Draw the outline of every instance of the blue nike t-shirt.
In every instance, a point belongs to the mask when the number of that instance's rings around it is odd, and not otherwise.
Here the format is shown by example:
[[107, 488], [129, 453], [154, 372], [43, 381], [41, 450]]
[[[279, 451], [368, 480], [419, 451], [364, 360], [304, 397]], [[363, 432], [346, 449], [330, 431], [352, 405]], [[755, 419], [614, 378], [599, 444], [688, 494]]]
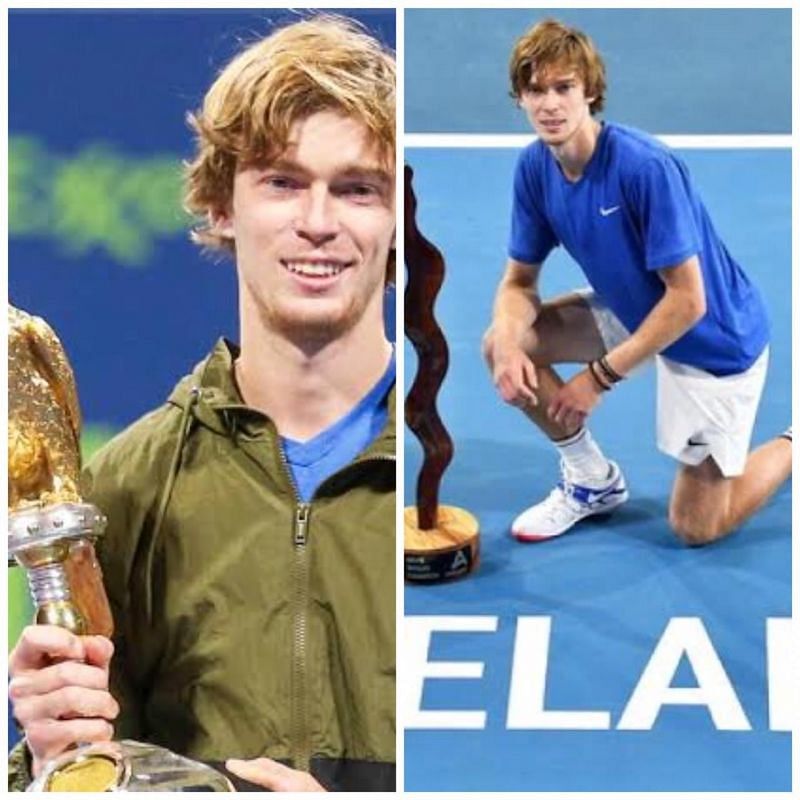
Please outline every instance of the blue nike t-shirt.
[[673, 152], [652, 137], [626, 126], [604, 123], [595, 150], [580, 179], [573, 183], [565, 178], [558, 163], [544, 143], [538, 140], [524, 149], [518, 161], [514, 181], [509, 257], [524, 263], [539, 264], [560, 243], [581, 267], [594, 291], [631, 332], [637, 329], [666, 291], [656, 270], [676, 266], [695, 254], [699, 259], [705, 287], [707, 314], [662, 353], [671, 359], [722, 376], [742, 372], [751, 366], [769, 342], [769, 323], [762, 296], [719, 238], [684, 163]]
[[387, 423], [389, 411], [388, 406], [389, 392], [395, 380], [395, 354], [393, 349], [389, 364], [382, 377], [370, 391], [349, 413], [311, 439], [302, 443], [282, 436], [281, 443], [300, 498], [304, 502], [310, 501], [316, 489], [323, 481], [356, 458], [378, 435]]

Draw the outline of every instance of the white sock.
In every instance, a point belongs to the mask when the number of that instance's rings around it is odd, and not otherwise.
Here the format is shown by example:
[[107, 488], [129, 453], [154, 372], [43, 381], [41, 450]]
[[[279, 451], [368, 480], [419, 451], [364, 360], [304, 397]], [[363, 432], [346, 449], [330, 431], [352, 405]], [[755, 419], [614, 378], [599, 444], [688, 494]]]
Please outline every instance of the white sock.
[[611, 469], [610, 464], [593, 438], [588, 428], [583, 427], [570, 438], [553, 441], [565, 465], [568, 478], [575, 483], [595, 483], [604, 481], [610, 475]]

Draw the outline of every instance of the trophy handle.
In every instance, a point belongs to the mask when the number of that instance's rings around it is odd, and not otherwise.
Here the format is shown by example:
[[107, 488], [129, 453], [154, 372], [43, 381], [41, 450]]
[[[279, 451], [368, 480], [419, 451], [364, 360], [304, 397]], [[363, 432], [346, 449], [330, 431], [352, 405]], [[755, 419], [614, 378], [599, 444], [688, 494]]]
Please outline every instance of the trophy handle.
[[72, 590], [73, 602], [85, 618], [87, 634], [100, 635], [110, 639], [114, 632], [114, 622], [103, 580], [101, 568], [96, 555], [94, 544], [90, 539], [80, 539], [72, 544], [65, 566], [67, 577]]
[[110, 637], [113, 633], [113, 620], [93, 542], [104, 531], [106, 519], [95, 506], [85, 503], [59, 503], [48, 506], [33, 504], [9, 514], [9, 556], [25, 569], [34, 606], [36, 623], [59, 625], [78, 635], [95, 634]]

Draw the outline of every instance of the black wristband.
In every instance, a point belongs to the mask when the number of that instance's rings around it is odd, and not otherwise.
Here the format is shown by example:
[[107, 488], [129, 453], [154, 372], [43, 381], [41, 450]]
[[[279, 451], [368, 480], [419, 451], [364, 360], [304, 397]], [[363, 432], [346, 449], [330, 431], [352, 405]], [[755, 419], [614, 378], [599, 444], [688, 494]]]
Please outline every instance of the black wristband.
[[612, 384], [607, 383], [603, 380], [601, 378], [597, 368], [597, 362], [593, 362], [589, 361], [587, 365], [590, 373], [597, 384], [603, 391], [610, 391], [612, 387]]
[[612, 384], [622, 381], [624, 377], [615, 371], [608, 362], [606, 356], [602, 356], [597, 362], [605, 375]]

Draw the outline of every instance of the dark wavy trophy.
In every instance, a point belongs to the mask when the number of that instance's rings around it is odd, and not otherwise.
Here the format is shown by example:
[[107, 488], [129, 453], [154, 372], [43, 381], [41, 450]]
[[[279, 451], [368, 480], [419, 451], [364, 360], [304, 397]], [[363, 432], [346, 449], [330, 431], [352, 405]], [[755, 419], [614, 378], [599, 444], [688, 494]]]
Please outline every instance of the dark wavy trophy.
[[[106, 518], [98, 508], [84, 501], [79, 490], [81, 456], [79, 446], [81, 420], [73, 373], [60, 341], [45, 321], [8, 305], [8, 369], [9, 410], [8, 435], [9, 561], [25, 568], [36, 611], [35, 623], [58, 625], [78, 635], [93, 634], [112, 635], [113, 621], [93, 543], [105, 530]], [[215, 769], [170, 752], [156, 745], [125, 741], [76, 746], [47, 765], [28, 790], [49, 792], [162, 791], [233, 791], [230, 781]]]
[[444, 278], [445, 267], [442, 255], [419, 231], [416, 224], [416, 200], [412, 186], [413, 170], [405, 166], [405, 258], [408, 276], [405, 294], [405, 332], [417, 352], [419, 369], [406, 399], [405, 416], [407, 424], [420, 441], [425, 454], [417, 485], [417, 505], [404, 510], [404, 567], [406, 580], [413, 582], [435, 582], [461, 577], [476, 569], [479, 558], [479, 527], [476, 518], [464, 509], [439, 504], [438, 499], [442, 477], [453, 456], [453, 443], [437, 411], [436, 398], [448, 368], [448, 350], [446, 340], [434, 316], [434, 303]]

